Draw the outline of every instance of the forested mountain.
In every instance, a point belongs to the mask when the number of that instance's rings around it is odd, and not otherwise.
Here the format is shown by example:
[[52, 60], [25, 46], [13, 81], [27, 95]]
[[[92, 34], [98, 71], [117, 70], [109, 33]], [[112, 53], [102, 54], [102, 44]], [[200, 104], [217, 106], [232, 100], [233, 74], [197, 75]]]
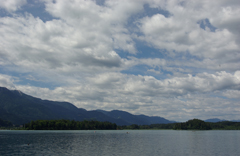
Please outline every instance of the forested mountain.
[[111, 111], [96, 110], [88, 111], [82, 108], [78, 108], [72, 104], [67, 102], [59, 102], [39, 99], [28, 95], [16, 90], [9, 90], [3, 87], [0, 87], [0, 119], [7, 121], [9, 121], [14, 124], [22, 124], [37, 120], [57, 120], [62, 119], [79, 121], [88, 120], [107, 121], [112, 123], [116, 123], [118, 125], [129, 125], [133, 124], [144, 125], [156, 124], [167, 123], [172, 123], [172, 122], [161, 117], [151, 117], [143, 115], [134, 115], [127, 112], [117, 110]]
[[8, 121], [3, 121], [5, 120], [0, 119], [0, 127], [11, 127], [12, 125], [12, 123]]
[[213, 119], [208, 119], [204, 121], [207, 122], [212, 122], [213, 123], [225, 121], [226, 120], [222, 120], [217, 118], [211, 118]]
[[161, 123], [163, 124], [168, 123], [172, 123], [175, 121], [170, 121], [165, 119], [165, 118], [154, 116], [151, 117], [143, 115], [134, 115], [124, 111], [116, 110], [110, 111], [96, 110], [100, 112], [101, 112], [110, 117], [117, 119], [121, 119], [125, 121], [128, 121], [129, 125], [130, 124], [147, 125]]
[[212, 130], [210, 129], [217, 130], [240, 130], [240, 122], [225, 121], [215, 122], [207, 122], [197, 119], [193, 119], [191, 120], [186, 121], [188, 122], [179, 123], [175, 123], [173, 127], [173, 129], [178, 130]]
[[209, 125], [211, 124], [198, 119], [193, 119], [191, 120], [186, 121], [188, 122], [180, 123], [176, 123], [174, 127], [175, 130], [210, 130], [213, 128]]

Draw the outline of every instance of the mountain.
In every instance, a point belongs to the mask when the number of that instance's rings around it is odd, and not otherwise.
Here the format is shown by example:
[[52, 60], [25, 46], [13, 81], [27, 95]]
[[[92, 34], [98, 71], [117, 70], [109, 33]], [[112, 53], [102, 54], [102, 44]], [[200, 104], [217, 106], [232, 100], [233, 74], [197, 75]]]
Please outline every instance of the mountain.
[[204, 121], [197, 119], [194, 119], [190, 120], [186, 121], [188, 122], [179, 123], [175, 124], [174, 129], [177, 130], [211, 130], [212, 128], [210, 124], [211, 123], [208, 123]]
[[27, 95], [19, 91], [14, 90], [14, 91], [9, 90], [6, 88], [1, 87], [0, 90], [0, 118], [4, 120], [10, 121], [14, 124], [21, 124], [29, 122], [32, 120], [36, 120], [40, 119], [44, 120], [57, 119], [72, 119], [79, 120], [76, 118], [79, 112], [77, 107], [69, 103], [63, 102], [56, 102], [52, 101], [44, 100]]
[[231, 122], [240, 122], [240, 120], [231, 120]]
[[172, 121], [167, 120], [161, 117], [151, 117], [143, 115], [134, 115], [124, 111], [116, 110], [111, 111], [97, 110], [88, 111], [82, 108], [78, 108], [72, 104], [67, 102], [60, 102], [54, 101], [44, 100], [30, 96], [21, 92], [17, 90], [9, 90], [3, 87], [0, 87], [0, 119], [7, 121], [9, 121], [14, 124], [22, 124], [27, 123], [33, 120], [49, 120], [64, 119], [80, 121], [85, 120], [89, 120], [108, 121], [114, 123], [118, 125], [129, 125], [133, 124], [144, 125], [168, 123], [172, 123]]
[[213, 123], [225, 121], [227, 120], [224, 120], [216, 118], [212, 118], [212, 119], [203, 120], [206, 122], [211, 122]]
[[226, 121], [235, 122], [240, 122], [240, 120], [227, 120], [215, 118], [210, 119], [204, 120], [206, 122], [210, 122], [214, 123]]
[[124, 111], [116, 110], [111, 111], [97, 110], [98, 111], [104, 113], [106, 115], [115, 119], [120, 119], [128, 122], [129, 125], [133, 124], [142, 125], [158, 124], [162, 124], [172, 123], [175, 121], [170, 121], [165, 119], [161, 117], [153, 116], [151, 117], [143, 115], [134, 115]]

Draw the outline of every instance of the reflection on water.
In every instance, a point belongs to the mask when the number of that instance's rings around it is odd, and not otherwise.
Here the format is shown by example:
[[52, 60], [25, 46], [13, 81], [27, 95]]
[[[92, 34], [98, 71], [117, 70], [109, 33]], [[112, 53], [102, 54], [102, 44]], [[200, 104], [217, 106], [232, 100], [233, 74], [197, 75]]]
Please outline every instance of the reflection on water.
[[0, 131], [0, 155], [68, 155], [91, 155], [98, 156], [107, 155], [111, 156], [124, 155], [138, 156], [145, 155], [165, 155], [204, 156], [215, 155], [219, 156], [232, 155], [238, 155], [240, 152], [239, 146], [240, 138], [240, 131], [184, 131], [162, 130], [141, 130], [119, 131], [114, 131]]

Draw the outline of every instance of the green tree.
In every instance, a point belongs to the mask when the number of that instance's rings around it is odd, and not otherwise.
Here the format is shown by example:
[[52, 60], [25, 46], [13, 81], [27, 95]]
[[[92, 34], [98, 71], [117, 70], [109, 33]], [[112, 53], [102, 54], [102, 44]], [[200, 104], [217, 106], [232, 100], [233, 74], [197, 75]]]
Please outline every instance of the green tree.
[[184, 123], [176, 123], [174, 127], [175, 130], [208, 130], [212, 129], [210, 125], [210, 124], [198, 119], [193, 119], [191, 120], [190, 120]]

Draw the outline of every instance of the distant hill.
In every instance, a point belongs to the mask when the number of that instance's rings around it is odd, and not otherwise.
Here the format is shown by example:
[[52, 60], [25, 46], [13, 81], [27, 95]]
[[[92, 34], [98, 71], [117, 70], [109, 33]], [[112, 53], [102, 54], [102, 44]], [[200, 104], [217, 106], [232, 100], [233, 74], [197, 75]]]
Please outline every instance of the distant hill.
[[211, 122], [213, 123], [225, 121], [227, 120], [224, 120], [216, 118], [212, 118], [212, 119], [203, 120], [206, 122]]
[[227, 120], [215, 118], [211, 118], [213, 119], [208, 119], [203, 121], [208, 122], [214, 123], [227, 121], [234, 122], [240, 122], [240, 120]]
[[27, 123], [33, 120], [51, 120], [64, 119], [80, 121], [87, 120], [108, 121], [114, 123], [118, 125], [129, 125], [134, 124], [143, 125], [158, 124], [167, 123], [171, 123], [174, 121], [170, 121], [161, 117], [151, 117], [143, 115], [134, 115], [124, 111], [115, 110], [111, 111], [97, 110], [88, 111], [82, 108], [78, 108], [72, 104], [67, 102], [58, 102], [54, 101], [44, 100], [30, 96], [21, 92], [17, 90], [9, 90], [3, 87], [0, 87], [0, 119], [5, 121], [9, 121], [14, 124], [22, 124]]
[[180, 123], [176, 123], [174, 127], [175, 130], [210, 130], [213, 128], [209, 125], [211, 124], [198, 119], [191, 119], [193, 120], [189, 120], [186, 122]]
[[240, 122], [240, 120], [231, 120], [231, 122]]
[[11, 127], [12, 125], [12, 123], [8, 121], [3, 121], [5, 120], [0, 119], [0, 127]]
[[110, 111], [96, 110], [100, 112], [101, 112], [110, 117], [116, 119], [120, 119], [128, 122], [128, 125], [131, 124], [145, 125], [156, 124], [161, 124], [174, 123], [174, 121], [170, 121], [165, 119], [165, 118], [154, 116], [151, 117], [143, 115], [134, 115], [124, 111], [116, 110]]

